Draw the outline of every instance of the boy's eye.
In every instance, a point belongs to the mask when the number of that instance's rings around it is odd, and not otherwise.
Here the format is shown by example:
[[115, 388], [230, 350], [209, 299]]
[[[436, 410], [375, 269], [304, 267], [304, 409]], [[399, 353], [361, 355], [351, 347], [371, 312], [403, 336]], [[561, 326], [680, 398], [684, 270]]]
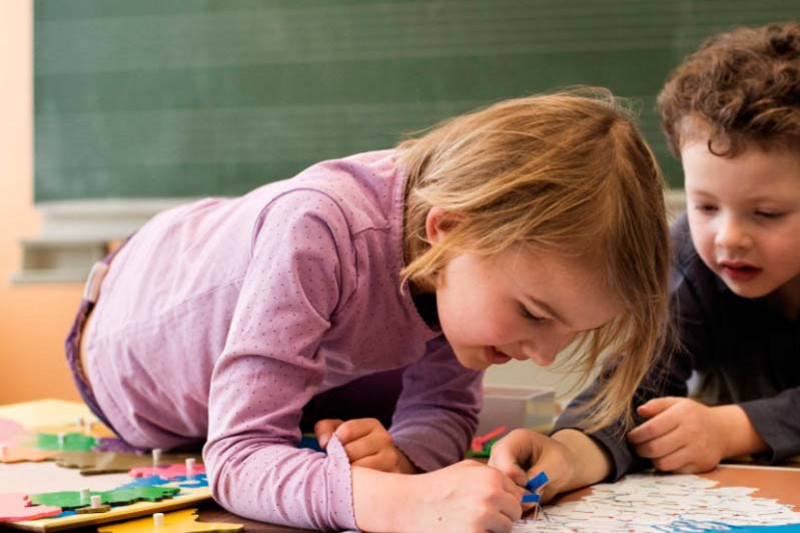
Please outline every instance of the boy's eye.
[[535, 322], [543, 321], [545, 318], [541, 316], [536, 315], [530, 312], [527, 307], [522, 304], [519, 305], [521, 315], [526, 319]]
[[782, 212], [762, 210], [758, 210], [755, 212], [756, 216], [767, 219], [777, 219], [785, 215]]

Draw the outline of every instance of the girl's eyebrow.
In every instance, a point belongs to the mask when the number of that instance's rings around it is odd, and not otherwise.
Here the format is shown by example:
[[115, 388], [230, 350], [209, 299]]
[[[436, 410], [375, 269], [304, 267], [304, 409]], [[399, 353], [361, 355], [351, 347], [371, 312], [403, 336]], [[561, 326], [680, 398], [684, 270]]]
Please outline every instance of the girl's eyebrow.
[[545, 313], [549, 315], [566, 326], [571, 327], [571, 324], [559, 313], [554, 310], [551, 306], [544, 302], [539, 300], [532, 296], [527, 294], [523, 297], [537, 307], [542, 309]]

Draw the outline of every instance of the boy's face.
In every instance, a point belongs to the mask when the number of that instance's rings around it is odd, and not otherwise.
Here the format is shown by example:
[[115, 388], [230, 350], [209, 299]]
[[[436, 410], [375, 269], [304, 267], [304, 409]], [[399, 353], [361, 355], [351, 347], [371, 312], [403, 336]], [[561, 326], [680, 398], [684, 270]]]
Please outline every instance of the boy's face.
[[549, 255], [539, 257], [518, 248], [492, 257], [482, 257], [471, 254], [461, 254], [451, 259], [440, 276], [437, 286], [437, 304], [442, 329], [462, 366], [476, 370], [482, 370], [493, 364], [504, 364], [512, 359], [523, 360], [530, 359], [539, 366], [550, 365], [558, 353], [570, 343], [578, 332], [598, 328], [623, 311], [622, 305], [604, 285], [597, 282], [596, 272], [567, 260]]
[[785, 302], [797, 302], [800, 295], [800, 153], [785, 150], [763, 151], [752, 147], [732, 158], [719, 157], [709, 152], [706, 138], [685, 145], [681, 151], [685, 180], [688, 218], [694, 245], [705, 264], [722, 279], [735, 294], [749, 299], [772, 295]]

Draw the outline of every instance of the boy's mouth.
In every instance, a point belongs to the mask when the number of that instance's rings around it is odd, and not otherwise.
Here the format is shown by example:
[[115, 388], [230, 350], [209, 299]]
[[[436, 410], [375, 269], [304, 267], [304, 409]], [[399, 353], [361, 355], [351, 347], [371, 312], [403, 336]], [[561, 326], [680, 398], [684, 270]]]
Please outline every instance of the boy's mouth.
[[738, 281], [748, 281], [753, 279], [761, 273], [762, 269], [753, 265], [741, 262], [731, 261], [724, 261], [719, 263], [719, 265], [725, 276]]

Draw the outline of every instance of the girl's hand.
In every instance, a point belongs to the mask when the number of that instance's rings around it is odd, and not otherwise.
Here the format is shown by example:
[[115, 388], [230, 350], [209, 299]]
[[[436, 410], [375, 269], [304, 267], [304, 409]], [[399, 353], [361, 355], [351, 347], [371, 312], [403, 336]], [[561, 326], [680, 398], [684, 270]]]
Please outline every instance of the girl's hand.
[[405, 473], [415, 473], [416, 469], [407, 456], [394, 446], [392, 437], [377, 419], [369, 418], [345, 421], [334, 419], [321, 420], [315, 424], [315, 433], [321, 446], [324, 450], [334, 433], [342, 443], [352, 465], [388, 472]]
[[493, 445], [489, 464], [513, 480], [517, 485], [524, 486], [530, 478], [543, 471], [548, 475], [549, 481], [540, 492], [542, 497], [542, 502], [547, 502], [560, 493], [590, 485], [604, 479], [610, 474], [612, 466], [611, 460], [606, 451], [587, 435], [577, 429], [563, 429], [548, 437], [533, 430], [519, 429], [513, 431]]
[[360, 529], [367, 531], [384, 531], [418, 533], [509, 533], [515, 521], [522, 517], [521, 497], [525, 491], [494, 469], [473, 461], [463, 461], [440, 470], [415, 476], [399, 476], [391, 482], [392, 498], [387, 504], [389, 510], [381, 510], [383, 499], [381, 495], [386, 483], [369, 480], [369, 476], [380, 475], [354, 468], [354, 496], [356, 521]]
[[544, 471], [550, 480], [541, 491], [542, 502], [548, 501], [567, 487], [574, 474], [573, 463], [571, 459], [571, 452], [565, 445], [533, 430], [518, 429], [511, 432], [493, 445], [490, 458], [488, 464], [498, 470], [521, 487], [525, 486], [529, 479], [539, 472]]
[[681, 473], [693, 473], [707, 471], [714, 468], [722, 459], [765, 450], [767, 446], [755, 430], [743, 410], [738, 405], [728, 405], [709, 407], [691, 399], [679, 397], [664, 397], [651, 400], [638, 407], [637, 412], [648, 420], [628, 433], [627, 438], [640, 456], [651, 459], [655, 467], [663, 471]]

